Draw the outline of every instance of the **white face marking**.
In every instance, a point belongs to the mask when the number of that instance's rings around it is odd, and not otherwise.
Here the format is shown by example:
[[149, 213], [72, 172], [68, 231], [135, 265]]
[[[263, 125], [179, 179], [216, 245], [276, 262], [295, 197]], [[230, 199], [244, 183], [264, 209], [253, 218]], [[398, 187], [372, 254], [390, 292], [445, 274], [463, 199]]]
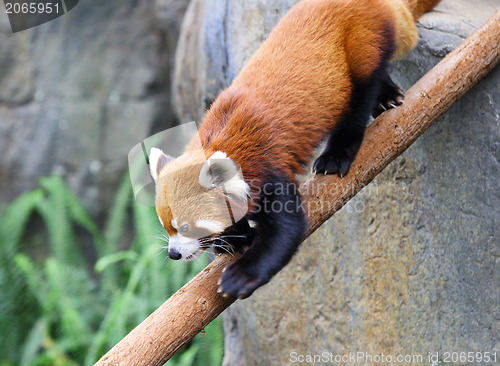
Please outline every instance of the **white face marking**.
[[257, 222], [253, 220], [248, 220], [248, 223], [251, 228], [255, 228], [257, 226]]
[[163, 227], [164, 229], [165, 227], [165, 226], [160, 216], [158, 216], [158, 218], [160, 222]]
[[218, 233], [222, 232], [225, 228], [223, 224], [219, 222], [212, 220], [208, 220], [200, 219], [196, 221], [195, 225], [199, 228], [205, 229], [212, 233]]
[[181, 254], [181, 260], [186, 261], [190, 261], [195, 259], [199, 257], [203, 252], [200, 248], [200, 244], [199, 244], [198, 240], [185, 237], [179, 233], [174, 235], [170, 236], [169, 243], [169, 250], [174, 250]]
[[178, 229], [177, 221], [176, 218], [173, 218], [171, 221], [172, 228], [173, 227], [176, 229]]

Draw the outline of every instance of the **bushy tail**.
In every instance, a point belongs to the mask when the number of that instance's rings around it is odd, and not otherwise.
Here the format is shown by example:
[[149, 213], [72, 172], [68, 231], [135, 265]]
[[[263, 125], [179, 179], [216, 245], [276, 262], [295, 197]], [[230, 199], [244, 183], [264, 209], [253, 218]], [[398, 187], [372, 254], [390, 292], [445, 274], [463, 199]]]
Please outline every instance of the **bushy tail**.
[[418, 39], [418, 34], [415, 22], [423, 13], [432, 10], [432, 8], [440, 2], [440, 0], [385, 0], [388, 5], [393, 9], [395, 17], [396, 35], [396, 50], [393, 56], [393, 59], [397, 59], [416, 46]]
[[418, 20], [423, 14], [433, 9], [441, 0], [403, 0], [408, 9], [412, 15], [414, 20]]

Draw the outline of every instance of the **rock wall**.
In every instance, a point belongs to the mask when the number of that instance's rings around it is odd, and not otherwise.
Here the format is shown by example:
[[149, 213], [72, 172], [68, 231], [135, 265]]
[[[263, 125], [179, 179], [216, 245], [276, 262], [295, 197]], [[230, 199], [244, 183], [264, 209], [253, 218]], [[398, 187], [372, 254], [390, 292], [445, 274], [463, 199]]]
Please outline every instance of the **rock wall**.
[[0, 183], [0, 196], [3, 201], [9, 201], [19, 193], [36, 185], [37, 177], [56, 172], [61, 173], [73, 189], [79, 193], [94, 213], [104, 210], [113, 196], [114, 189], [126, 170], [128, 150], [154, 130], [165, 129], [176, 123], [170, 102], [171, 84], [171, 72], [180, 24], [189, 0], [113, 1], [82, 1], [66, 15], [38, 27], [13, 34], [10, 28], [3, 3], [0, 6]]
[[[400, 157], [303, 244], [291, 263], [270, 282], [247, 300], [239, 301], [225, 312], [226, 351], [224, 365], [292, 365], [299, 355], [329, 353], [341, 355], [359, 351], [375, 355], [421, 355], [424, 361], [412, 364], [430, 364], [428, 352], [441, 352], [499, 351], [500, 317], [499, 269], [500, 201], [498, 186], [500, 179], [500, 71], [498, 67], [458, 102]], [[296, 0], [266, 1], [192, 0], [183, 25], [177, 56], [174, 83], [174, 97], [180, 120], [199, 120], [205, 107], [234, 77], [286, 10], [294, 4]], [[420, 40], [417, 48], [394, 65], [392, 76], [405, 90], [500, 8], [497, 0], [444, 0], [434, 12], [425, 15], [419, 23]], [[356, 365], [367, 363], [362, 358]]]

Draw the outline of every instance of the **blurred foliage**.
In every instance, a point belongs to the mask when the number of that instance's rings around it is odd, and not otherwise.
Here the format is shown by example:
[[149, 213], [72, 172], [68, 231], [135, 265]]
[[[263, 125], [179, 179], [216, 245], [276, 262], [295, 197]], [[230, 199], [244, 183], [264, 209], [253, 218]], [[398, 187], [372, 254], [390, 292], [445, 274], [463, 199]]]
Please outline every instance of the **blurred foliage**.
[[[0, 209], [0, 366], [15, 365], [91, 365], [206, 265], [207, 261], [199, 260], [190, 264], [168, 261], [162, 249], [166, 243], [165, 231], [160, 225], [153, 207], [142, 206], [134, 202], [128, 176], [123, 180], [116, 194], [115, 201], [101, 230], [79, 200], [68, 188], [58, 175], [40, 179], [40, 188], [24, 193], [9, 205]], [[171, 365], [220, 365], [223, 351], [223, 337], [220, 319], [216, 320], [166, 364]], [[97, 255], [96, 268], [90, 268], [82, 249], [84, 235], [91, 236], [93, 247], [89, 250]], [[33, 247], [43, 248], [48, 254], [32, 255]], [[41, 227], [38, 235], [33, 235], [33, 226]], [[132, 239], [128, 228], [131, 224], [135, 235]]]

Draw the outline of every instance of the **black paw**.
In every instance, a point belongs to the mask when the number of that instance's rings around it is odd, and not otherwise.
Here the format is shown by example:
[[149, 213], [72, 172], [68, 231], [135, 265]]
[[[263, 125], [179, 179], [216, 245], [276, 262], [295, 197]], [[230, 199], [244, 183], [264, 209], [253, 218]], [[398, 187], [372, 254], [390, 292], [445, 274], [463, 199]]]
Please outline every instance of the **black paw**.
[[377, 103], [371, 115], [375, 118], [385, 111], [396, 107], [402, 104], [404, 100], [404, 94], [402, 90], [396, 85], [393, 83], [384, 85], [383, 89], [377, 100]]
[[350, 168], [352, 161], [347, 155], [341, 156], [337, 154], [325, 153], [318, 157], [318, 158], [315, 162], [312, 169], [313, 173], [318, 174], [339, 174], [340, 177], [344, 177], [348, 172]]
[[248, 297], [258, 288], [267, 282], [267, 281], [259, 279], [258, 275], [250, 273], [250, 271], [237, 261], [225, 268], [218, 282], [219, 287], [217, 291], [225, 297], [230, 296], [234, 298], [244, 299]]

